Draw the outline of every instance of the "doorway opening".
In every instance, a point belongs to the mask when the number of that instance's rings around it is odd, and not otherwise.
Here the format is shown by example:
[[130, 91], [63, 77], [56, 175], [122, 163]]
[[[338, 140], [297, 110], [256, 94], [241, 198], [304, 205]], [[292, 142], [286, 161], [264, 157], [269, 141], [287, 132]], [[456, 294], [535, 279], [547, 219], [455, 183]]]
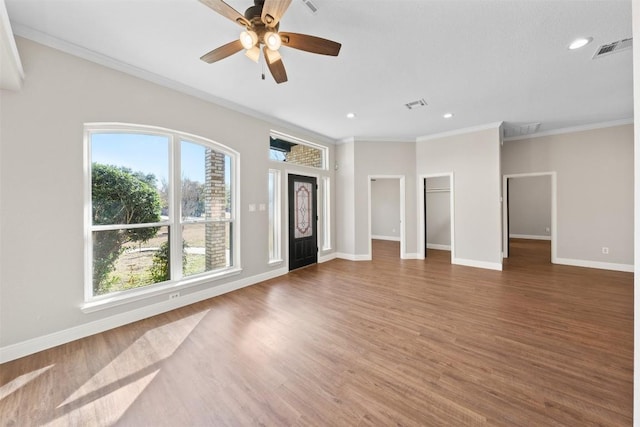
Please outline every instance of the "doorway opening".
[[447, 174], [421, 176], [421, 208], [420, 254], [423, 259], [428, 258], [441, 259], [452, 264], [454, 257], [453, 245], [454, 241], [453, 200], [453, 174]]
[[405, 177], [397, 175], [369, 175], [368, 190], [369, 248], [369, 259], [373, 259], [374, 253], [373, 240], [384, 243], [375, 248], [384, 248], [384, 254], [395, 257], [406, 258], [405, 232]]
[[503, 175], [503, 257], [533, 262], [556, 263], [557, 223], [557, 206], [556, 173], [551, 172]]

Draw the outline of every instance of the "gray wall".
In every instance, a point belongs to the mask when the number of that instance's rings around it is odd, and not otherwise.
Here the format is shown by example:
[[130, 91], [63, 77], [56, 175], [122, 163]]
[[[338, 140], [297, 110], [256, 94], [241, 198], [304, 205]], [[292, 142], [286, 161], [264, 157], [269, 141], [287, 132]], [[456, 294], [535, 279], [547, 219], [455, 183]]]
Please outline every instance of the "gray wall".
[[511, 237], [536, 238], [546, 240], [551, 238], [551, 232], [546, 230], [551, 228], [551, 200], [552, 196], [551, 187], [551, 175], [541, 175], [543, 176], [519, 177], [509, 179], [509, 222], [510, 228], [509, 232]]
[[[512, 174], [557, 171], [557, 256], [560, 264], [577, 260], [627, 265], [633, 265], [633, 178], [634, 174], [633, 153], [633, 125], [622, 125], [613, 127], [506, 142], [503, 147], [503, 173]], [[602, 247], [609, 247], [609, 255], [602, 254]]]
[[405, 214], [406, 240], [404, 249], [407, 257], [416, 257], [416, 210], [414, 160], [416, 143], [410, 142], [351, 141], [336, 145], [336, 158], [339, 165], [337, 180], [340, 187], [336, 202], [339, 206], [336, 219], [338, 226], [338, 245], [336, 250], [341, 256], [349, 259], [364, 260], [371, 258], [369, 232], [370, 231], [368, 189], [370, 176], [379, 175], [405, 176], [405, 195], [406, 199]]
[[497, 269], [501, 269], [502, 260], [501, 249], [501, 218], [500, 129], [498, 125], [490, 128], [447, 136], [419, 140], [416, 144], [416, 175], [435, 175], [450, 172], [454, 173], [454, 218], [455, 236], [453, 262], [457, 263]]
[[414, 168], [415, 142], [383, 142], [355, 141], [355, 251], [356, 255], [364, 254], [370, 256], [369, 224], [368, 219], [368, 194], [369, 176], [378, 175], [405, 175], [405, 192], [406, 200], [405, 212], [406, 242], [405, 253], [412, 258], [416, 252], [416, 224], [415, 173]]
[[[202, 136], [229, 146], [240, 153], [241, 192], [240, 207], [242, 274], [233, 277], [181, 290], [183, 296], [227, 282], [253, 278], [279, 268], [268, 266], [267, 211], [248, 212], [248, 204], [268, 204], [267, 177], [269, 167], [303, 174], [312, 173], [319, 176], [333, 176], [333, 170], [322, 171], [269, 161], [269, 130], [274, 129], [319, 143], [325, 142], [314, 136], [283, 128], [213, 104], [104, 67], [18, 37], [18, 46], [26, 74], [23, 89], [18, 92], [3, 91], [0, 115], [1, 140], [0, 193], [3, 210], [0, 218], [2, 265], [0, 280], [0, 343], [1, 347], [93, 322], [97, 322], [150, 304], [166, 302], [168, 296], [162, 295], [87, 314], [79, 310], [84, 300], [84, 275], [83, 122], [120, 122], [160, 126]], [[330, 165], [334, 160], [334, 146], [330, 145]], [[286, 230], [286, 214], [281, 229]]]
[[336, 252], [350, 256], [355, 255], [355, 186], [354, 182], [355, 156], [355, 142], [340, 143], [336, 147], [336, 160], [338, 168], [336, 172], [336, 218], [335, 222], [336, 228]]
[[389, 240], [399, 240], [400, 236], [400, 190], [399, 179], [381, 179], [380, 178], [371, 181], [371, 233], [373, 238], [381, 238]]
[[[450, 181], [448, 177], [434, 177], [426, 179], [426, 201], [427, 247], [435, 249], [450, 249], [451, 241]], [[441, 191], [445, 189], [450, 191]]]

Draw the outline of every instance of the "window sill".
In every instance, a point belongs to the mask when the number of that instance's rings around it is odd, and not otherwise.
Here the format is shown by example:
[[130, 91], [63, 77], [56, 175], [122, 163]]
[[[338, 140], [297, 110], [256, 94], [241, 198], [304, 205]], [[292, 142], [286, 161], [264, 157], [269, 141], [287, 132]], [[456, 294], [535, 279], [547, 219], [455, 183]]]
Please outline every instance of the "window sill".
[[97, 299], [85, 302], [80, 308], [83, 313], [91, 313], [130, 303], [136, 301], [142, 300], [165, 294], [177, 292], [181, 290], [211, 282], [220, 279], [240, 274], [243, 270], [239, 267], [236, 267], [204, 276], [200, 276], [184, 279], [177, 282], [169, 282], [165, 284], [139, 289], [121, 292], [115, 295]]

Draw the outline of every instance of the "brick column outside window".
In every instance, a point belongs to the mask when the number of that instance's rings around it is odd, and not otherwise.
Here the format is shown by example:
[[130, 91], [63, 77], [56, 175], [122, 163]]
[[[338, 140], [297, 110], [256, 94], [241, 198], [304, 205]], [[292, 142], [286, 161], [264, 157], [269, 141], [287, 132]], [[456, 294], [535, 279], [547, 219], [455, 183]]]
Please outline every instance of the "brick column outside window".
[[[225, 155], [207, 148], [205, 155], [205, 213], [207, 219], [226, 219], [225, 163]], [[228, 266], [227, 259], [228, 234], [227, 233], [227, 222], [218, 222], [214, 223], [207, 223], [205, 229], [205, 270], [210, 271]]]

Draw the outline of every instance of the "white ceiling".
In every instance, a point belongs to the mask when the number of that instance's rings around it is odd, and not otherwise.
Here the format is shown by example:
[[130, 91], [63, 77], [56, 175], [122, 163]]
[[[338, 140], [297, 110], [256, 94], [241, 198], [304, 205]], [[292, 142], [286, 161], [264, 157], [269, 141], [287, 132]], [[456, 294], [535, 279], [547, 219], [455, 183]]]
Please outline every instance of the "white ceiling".
[[[337, 140], [348, 138], [386, 140], [403, 140], [501, 121], [516, 124], [542, 123], [538, 132], [632, 118], [633, 114], [631, 49], [595, 60], [592, 56], [598, 46], [632, 36], [630, 0], [587, 1], [569, 0], [505, 0], [439, 1], [417, 0], [312, 0], [319, 10], [314, 15], [301, 0], [294, 0], [281, 22], [280, 31], [307, 33], [343, 43], [339, 57], [316, 55], [283, 47], [281, 51], [290, 81], [277, 86], [269, 74], [261, 81], [262, 67], [240, 53], [210, 65], [198, 58], [212, 49], [237, 38], [241, 28], [196, 0], [5, 0], [14, 33], [54, 45], [97, 54], [149, 78], [162, 79], [238, 109], [256, 112]], [[569, 51], [567, 45], [578, 36], [593, 37], [593, 42], [581, 50]], [[230, 5], [243, 13], [253, 0], [227, 0]], [[403, 104], [423, 98], [429, 103], [426, 107], [410, 110]], [[455, 114], [451, 120], [441, 117], [447, 111]], [[347, 112], [356, 112], [356, 119], [346, 119]]]

